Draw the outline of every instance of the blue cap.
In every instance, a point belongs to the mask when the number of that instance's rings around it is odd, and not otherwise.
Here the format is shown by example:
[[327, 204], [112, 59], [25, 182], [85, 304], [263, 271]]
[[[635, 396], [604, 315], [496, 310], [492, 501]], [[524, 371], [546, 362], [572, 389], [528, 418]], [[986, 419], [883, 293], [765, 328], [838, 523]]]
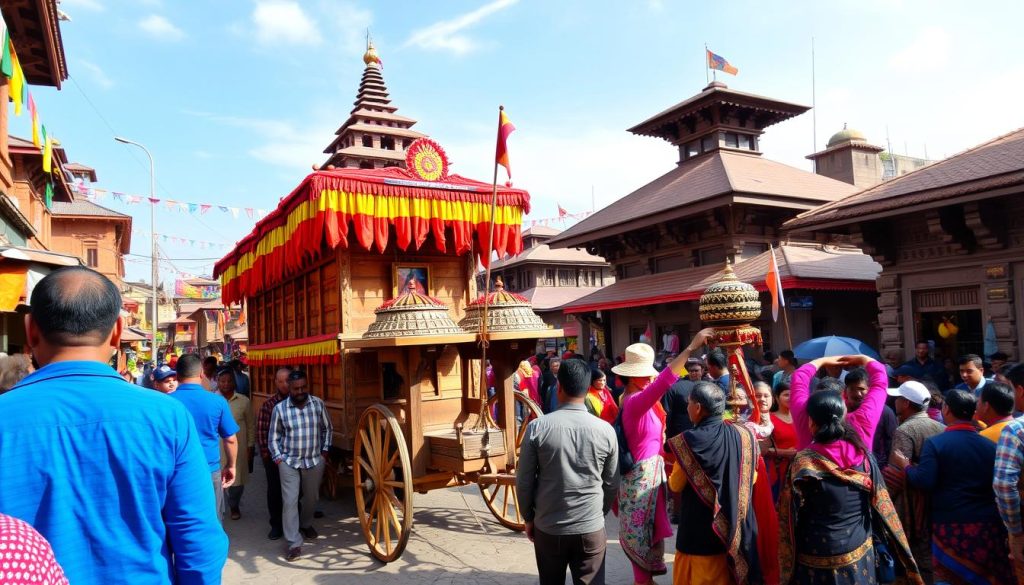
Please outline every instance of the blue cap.
[[177, 375], [175, 370], [166, 365], [161, 365], [153, 371], [154, 380], [158, 381], [162, 381], [170, 377], [176, 377]]

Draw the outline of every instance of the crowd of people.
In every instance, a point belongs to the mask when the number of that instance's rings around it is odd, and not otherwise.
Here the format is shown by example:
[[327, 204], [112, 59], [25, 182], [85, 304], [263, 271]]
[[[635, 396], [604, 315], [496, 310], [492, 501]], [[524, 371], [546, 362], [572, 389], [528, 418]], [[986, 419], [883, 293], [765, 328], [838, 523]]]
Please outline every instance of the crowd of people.
[[[563, 583], [568, 569], [575, 583], [604, 583], [607, 513], [617, 515], [619, 543], [631, 563], [634, 583], [646, 585], [670, 571], [665, 541], [675, 533], [671, 580], [676, 584], [1024, 583], [1024, 525], [1021, 507], [1024, 453], [1024, 407], [1024, 365], [989, 363], [972, 354], [958, 359], [959, 384], [932, 359], [926, 342], [906, 364], [888, 355], [885, 364], [863, 355], [825, 357], [804, 362], [785, 350], [770, 364], [749, 363], [710, 347], [714, 332], [703, 330], [679, 351], [660, 357], [648, 343], [631, 344], [613, 364], [602, 356], [540, 355], [521, 362], [513, 377], [514, 386], [541, 404], [542, 416], [518, 413], [526, 428], [518, 461], [517, 494], [542, 583]], [[189, 354], [151, 368], [146, 391], [126, 382], [109, 364], [120, 340], [120, 295], [107, 278], [85, 267], [70, 267], [49, 274], [34, 287], [25, 330], [32, 357], [0, 356], [0, 408], [7, 414], [0, 423], [0, 583], [218, 583], [227, 553], [223, 513], [240, 519], [246, 482], [258, 452], [266, 474], [270, 540], [285, 539], [284, 559], [299, 559], [303, 542], [315, 538], [319, 488], [331, 447], [332, 423], [322, 400], [310, 394], [306, 373], [284, 367], [275, 372], [275, 393], [253, 412], [247, 377], [235, 366]]]
[[240, 518], [244, 488], [258, 446], [268, 478], [269, 539], [286, 538], [285, 559], [298, 559], [303, 541], [319, 536], [313, 526], [321, 478], [333, 431], [323, 402], [309, 393], [306, 373], [282, 367], [275, 376], [277, 393], [255, 414], [248, 398], [248, 379], [241, 381], [237, 367], [189, 353], [148, 369], [144, 390], [128, 382], [109, 365], [121, 338], [120, 293], [106, 277], [85, 267], [71, 267], [54, 271], [35, 286], [25, 327], [32, 359], [16, 360], [0, 355], [0, 381], [21, 373], [0, 391], [0, 408], [9, 415], [0, 419], [0, 583], [85, 584], [142, 583], [219, 584], [228, 549], [222, 513]]
[[745, 360], [751, 383], [748, 392], [728, 354], [708, 347], [713, 331], [704, 329], [681, 352], [657, 354], [648, 343], [631, 344], [612, 366], [602, 355], [537, 356], [519, 364], [515, 385], [536, 400], [547, 414], [527, 424], [517, 475], [518, 498], [535, 551], [541, 584], [563, 583], [568, 569], [574, 583], [604, 583], [605, 514], [617, 514], [620, 544], [632, 564], [634, 583], [646, 585], [667, 572], [664, 541], [675, 532], [674, 584], [859, 584], [868, 583], [1003, 584], [1024, 583], [1024, 527], [1021, 514], [1024, 449], [1024, 401], [1024, 365], [1007, 364], [1005, 355], [993, 354], [988, 362], [971, 353], [956, 360], [959, 382], [932, 357], [929, 343], [917, 343], [914, 357], [903, 363], [891, 352], [884, 363], [863, 355], [823, 357], [803, 363], [788, 349], [766, 364]]

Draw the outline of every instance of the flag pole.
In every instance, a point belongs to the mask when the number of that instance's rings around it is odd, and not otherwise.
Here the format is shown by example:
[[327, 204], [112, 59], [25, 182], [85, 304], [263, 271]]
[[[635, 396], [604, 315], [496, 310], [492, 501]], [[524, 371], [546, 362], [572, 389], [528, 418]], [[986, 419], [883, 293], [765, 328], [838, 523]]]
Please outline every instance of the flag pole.
[[[781, 307], [783, 315], [784, 327], [788, 345], [788, 349], [792, 350], [794, 347], [792, 339], [788, 317], [788, 313], [785, 302], [783, 302]], [[782, 255], [788, 266], [788, 261], [786, 258], [782, 243], [780, 241], [780, 252]], [[778, 285], [780, 289], [780, 295], [782, 295], [782, 290], [781, 275], [778, 275]], [[774, 257], [774, 251], [772, 253]]]
[[706, 84], [710, 84], [710, 78], [708, 74], [709, 67], [708, 66], [708, 52], [707, 43], [705, 43], [704, 46], [705, 47], [704, 62], [706, 77]]
[[[494, 163], [490, 209], [490, 217], [487, 246], [486, 250], [485, 277], [481, 315], [480, 336], [481, 355], [480, 404], [479, 419], [473, 430], [485, 431], [492, 427], [487, 413], [487, 350], [489, 343], [487, 329], [491, 271], [491, 255], [494, 235], [497, 195], [498, 162], [496, 158]], [[500, 137], [502, 120], [503, 104], [499, 108], [498, 132]]]

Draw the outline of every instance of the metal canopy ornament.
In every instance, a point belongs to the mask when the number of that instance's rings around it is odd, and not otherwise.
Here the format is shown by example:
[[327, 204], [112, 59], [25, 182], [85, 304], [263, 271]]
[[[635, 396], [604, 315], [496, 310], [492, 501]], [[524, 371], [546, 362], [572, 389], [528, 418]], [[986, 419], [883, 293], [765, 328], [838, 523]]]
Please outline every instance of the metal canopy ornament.
[[760, 345], [762, 341], [760, 330], [750, 324], [760, 316], [761, 307], [758, 293], [754, 287], [737, 279], [731, 265], [727, 262], [722, 279], [706, 289], [699, 301], [699, 314], [702, 321], [715, 329], [713, 345], [720, 346], [726, 351], [730, 376], [727, 402], [735, 413], [749, 402], [753, 410], [750, 420], [761, 421], [761, 414], [753, 393], [753, 384], [746, 368], [742, 349], [744, 345]]
[[396, 298], [387, 301], [375, 310], [376, 318], [362, 337], [367, 339], [454, 334], [460, 334], [464, 331], [451, 319], [447, 306], [439, 300], [416, 291], [415, 282], [410, 281], [408, 289]]
[[[487, 295], [486, 301], [488, 305], [487, 317], [487, 330], [493, 332], [520, 331], [538, 331], [547, 329], [547, 324], [532, 310], [532, 305], [527, 298], [515, 293], [505, 291], [502, 279], [498, 277], [495, 281], [495, 290]], [[479, 332], [483, 316], [484, 294], [466, 307], [466, 316], [459, 322], [459, 326], [468, 332], [475, 333]]]

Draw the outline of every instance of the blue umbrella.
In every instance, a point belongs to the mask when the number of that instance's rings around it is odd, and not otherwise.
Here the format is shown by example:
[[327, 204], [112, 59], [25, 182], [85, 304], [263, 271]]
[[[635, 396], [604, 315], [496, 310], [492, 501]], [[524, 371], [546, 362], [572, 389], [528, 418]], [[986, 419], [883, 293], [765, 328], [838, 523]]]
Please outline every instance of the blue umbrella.
[[860, 354], [867, 355], [875, 359], [880, 359], [879, 354], [871, 347], [858, 339], [838, 336], [827, 336], [808, 340], [798, 345], [794, 350], [795, 357], [807, 360], [830, 356], [836, 356]]

